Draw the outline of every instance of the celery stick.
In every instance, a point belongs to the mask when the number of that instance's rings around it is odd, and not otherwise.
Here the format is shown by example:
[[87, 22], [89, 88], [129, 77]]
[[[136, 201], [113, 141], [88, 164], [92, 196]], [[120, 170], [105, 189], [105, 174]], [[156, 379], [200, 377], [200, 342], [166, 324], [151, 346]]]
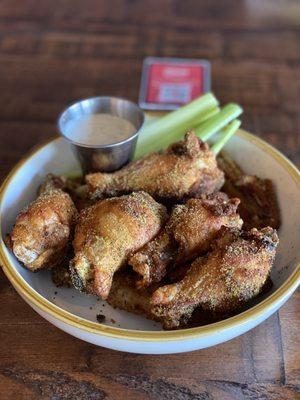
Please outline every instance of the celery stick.
[[217, 141], [211, 148], [214, 153], [218, 154], [225, 145], [235, 133], [241, 124], [241, 120], [234, 120], [222, 130], [222, 132], [221, 136]]
[[222, 107], [220, 112], [202, 124], [197, 128], [195, 130], [196, 135], [204, 141], [206, 141], [213, 135], [219, 131], [223, 128], [229, 123], [236, 118], [243, 112], [242, 108], [238, 105], [234, 104], [229, 104], [223, 107]]
[[[184, 135], [188, 129], [192, 129], [195, 127], [195, 123], [190, 123], [184, 127], [181, 125], [173, 129], [170, 133], [162, 134], [160, 139], [155, 143], [150, 143], [147, 141], [139, 141], [137, 145], [138, 146], [135, 155], [134, 159], [137, 159], [144, 155], [154, 151], [159, 151], [167, 147], [171, 144], [182, 139]], [[205, 114], [198, 117], [198, 120], [197, 127], [200, 121], [204, 122], [212, 117], [217, 114], [221, 110], [217, 107], [210, 110]], [[155, 121], [151, 122], [155, 124]]]
[[208, 93], [173, 112], [169, 113], [162, 117], [145, 126], [139, 136], [135, 158], [138, 158], [147, 153], [160, 150], [163, 147], [159, 144], [163, 142], [168, 144], [174, 142], [174, 136], [180, 132], [184, 133], [184, 131], [190, 127], [194, 127], [206, 120], [206, 115], [211, 115], [211, 112], [214, 108], [214, 114], [216, 111], [216, 107], [218, 106], [218, 102], [212, 93]]
[[219, 107], [215, 107], [210, 110], [209, 110], [204, 114], [200, 114], [197, 118], [197, 122], [196, 122], [192, 120], [185, 125], [186, 126], [179, 125], [171, 131], [169, 131], [162, 135], [159, 141], [159, 148], [156, 150], [160, 150], [170, 145], [170, 144], [182, 139], [182, 138], [188, 129], [190, 129], [194, 128], [200, 124], [198, 123], [203, 123], [211, 118], [215, 115], [217, 115], [220, 110]]

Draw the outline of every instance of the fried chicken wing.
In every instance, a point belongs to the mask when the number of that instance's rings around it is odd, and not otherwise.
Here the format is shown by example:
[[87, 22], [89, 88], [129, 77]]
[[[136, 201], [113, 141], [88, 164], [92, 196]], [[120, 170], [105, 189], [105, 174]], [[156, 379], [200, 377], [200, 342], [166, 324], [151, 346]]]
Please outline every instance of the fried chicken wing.
[[158, 286], [149, 287], [143, 290], [138, 290], [135, 285], [135, 281], [128, 271], [120, 271], [115, 274], [112, 286], [107, 301], [112, 307], [121, 309], [136, 314], [141, 315], [149, 319], [160, 320], [154, 316], [151, 311], [152, 306], [150, 301], [152, 295], [154, 291]]
[[98, 198], [114, 196], [141, 190], [150, 194], [159, 201], [173, 201], [204, 194], [212, 193], [218, 190], [224, 183], [224, 178], [223, 173], [217, 166], [215, 155], [209, 149], [208, 144], [204, 143], [199, 139], [190, 131], [185, 136], [184, 140], [172, 145], [162, 153], [152, 153], [141, 159], [126, 166], [117, 172], [111, 173], [94, 173], [86, 176], [86, 180], [91, 198]]
[[273, 182], [269, 179], [262, 179], [256, 176], [252, 176], [246, 175], [240, 167], [226, 154], [223, 152], [218, 158], [218, 163], [224, 172], [226, 180], [222, 189], [230, 196], [234, 196], [240, 198], [241, 202], [238, 211], [243, 219], [245, 229], [250, 229], [254, 227], [259, 228], [270, 226], [276, 229], [280, 228], [280, 211], [275, 189]]
[[239, 199], [235, 198], [229, 200], [226, 194], [220, 192], [209, 196], [204, 199], [189, 199], [186, 204], [175, 206], [165, 227], [160, 234], [132, 256], [129, 260], [129, 265], [143, 278], [137, 282], [138, 287], [148, 286], [153, 282], [158, 282], [165, 276], [171, 265], [173, 267], [184, 263], [208, 251], [212, 241], [222, 226], [230, 227], [240, 229], [242, 225], [242, 221], [236, 211], [239, 204]]
[[216, 242], [214, 250], [206, 256], [198, 258], [191, 266], [186, 275], [182, 280], [174, 284], [164, 286], [155, 291], [151, 299], [153, 306], [152, 311], [156, 317], [163, 319], [165, 328], [176, 328], [182, 323], [189, 320], [194, 309], [198, 306], [216, 313], [226, 313], [236, 310], [259, 293], [267, 279], [275, 256], [278, 239], [275, 229], [268, 227], [260, 230], [254, 228], [248, 232], [243, 233], [223, 228], [219, 238]]
[[[135, 279], [129, 271], [123, 270], [116, 273], [114, 277], [112, 287], [109, 295], [107, 301], [112, 307], [127, 311], [128, 312], [133, 313], [158, 322], [163, 322], [163, 318], [160, 318], [152, 313], [152, 309], [151, 298], [154, 291], [158, 288], [159, 284], [155, 284], [141, 290], [136, 288]], [[221, 319], [221, 317], [212, 314], [211, 312], [198, 309], [192, 316], [189, 322], [188, 326], [191, 327], [204, 325], [215, 322]], [[186, 328], [187, 326], [183, 324], [180, 328]]]
[[137, 250], [154, 237], [158, 233], [165, 221], [167, 215], [165, 207], [158, 203], [148, 194], [144, 192], [131, 193], [133, 194], [99, 201], [94, 205], [83, 210], [80, 214], [78, 223], [76, 227], [73, 244], [75, 256], [70, 265], [73, 283], [75, 287], [97, 295], [104, 299], [108, 296], [111, 286], [114, 273], [123, 266], [132, 252]]
[[64, 185], [63, 181], [59, 178], [49, 174], [40, 191], [39, 197], [20, 213], [17, 218], [9, 239], [10, 247], [17, 258], [30, 270], [35, 271], [44, 268], [51, 268], [60, 264], [66, 256], [73, 229], [77, 215], [77, 211], [69, 195], [61, 189]]

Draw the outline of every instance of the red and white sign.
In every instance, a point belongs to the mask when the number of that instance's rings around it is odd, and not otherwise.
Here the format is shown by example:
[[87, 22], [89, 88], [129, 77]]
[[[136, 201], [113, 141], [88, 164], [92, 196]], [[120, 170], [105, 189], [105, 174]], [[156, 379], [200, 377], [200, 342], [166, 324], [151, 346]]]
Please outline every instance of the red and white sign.
[[210, 89], [210, 66], [208, 62], [204, 60], [163, 59], [157, 58], [148, 58], [144, 60], [142, 82], [139, 102], [141, 107], [147, 109], [174, 109], [193, 100]]

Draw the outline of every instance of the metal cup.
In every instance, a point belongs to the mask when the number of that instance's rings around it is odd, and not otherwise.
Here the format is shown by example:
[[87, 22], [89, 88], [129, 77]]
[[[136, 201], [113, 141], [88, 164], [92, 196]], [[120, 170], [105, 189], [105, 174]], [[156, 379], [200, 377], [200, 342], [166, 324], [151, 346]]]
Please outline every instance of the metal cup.
[[[144, 122], [144, 113], [135, 103], [121, 98], [101, 96], [82, 100], [73, 104], [64, 110], [58, 119], [58, 128], [61, 135], [72, 144], [81, 164], [84, 174], [92, 171], [111, 172], [117, 170], [132, 160], [134, 153], [139, 133]], [[76, 142], [66, 135], [66, 125], [70, 120], [77, 119], [84, 115], [96, 114], [99, 113], [104, 113], [118, 116], [129, 121], [135, 126], [136, 130], [130, 137], [122, 141], [104, 145], [90, 145]]]

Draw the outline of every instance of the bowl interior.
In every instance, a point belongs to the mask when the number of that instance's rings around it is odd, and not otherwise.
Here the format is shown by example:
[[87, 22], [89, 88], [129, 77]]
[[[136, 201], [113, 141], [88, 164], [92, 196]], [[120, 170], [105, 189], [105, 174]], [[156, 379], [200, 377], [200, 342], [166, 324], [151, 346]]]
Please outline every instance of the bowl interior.
[[[261, 301], [281, 286], [284, 282], [294, 271], [300, 259], [300, 250], [299, 245], [300, 229], [298, 221], [300, 220], [300, 186], [295, 177], [290, 171], [290, 167], [287, 162], [267, 146], [261, 142], [251, 139], [251, 136], [235, 135], [226, 146], [226, 150], [242, 167], [248, 174], [255, 174], [263, 178], [270, 178], [275, 183], [281, 209], [282, 225], [279, 232], [280, 243], [274, 267], [271, 276], [274, 285], [271, 291], [265, 295], [259, 297], [249, 304], [248, 308]], [[42, 148], [31, 156], [14, 175], [5, 190], [0, 210], [2, 238], [10, 231], [18, 213], [22, 208], [35, 198], [38, 187], [47, 173], [62, 174], [77, 173], [80, 169], [79, 165], [73, 154], [70, 144], [60, 137]], [[91, 321], [96, 322], [96, 314], [102, 314], [106, 316], [105, 324], [126, 329], [147, 330], [161, 330], [162, 328], [160, 324], [126, 312], [112, 308], [104, 301], [98, 299], [94, 296], [88, 296], [80, 293], [74, 289], [58, 288], [52, 283], [49, 272], [32, 273], [23, 268], [10, 251], [5, 248], [5, 254], [14, 270], [37, 292], [52, 303], [73, 314]]]

